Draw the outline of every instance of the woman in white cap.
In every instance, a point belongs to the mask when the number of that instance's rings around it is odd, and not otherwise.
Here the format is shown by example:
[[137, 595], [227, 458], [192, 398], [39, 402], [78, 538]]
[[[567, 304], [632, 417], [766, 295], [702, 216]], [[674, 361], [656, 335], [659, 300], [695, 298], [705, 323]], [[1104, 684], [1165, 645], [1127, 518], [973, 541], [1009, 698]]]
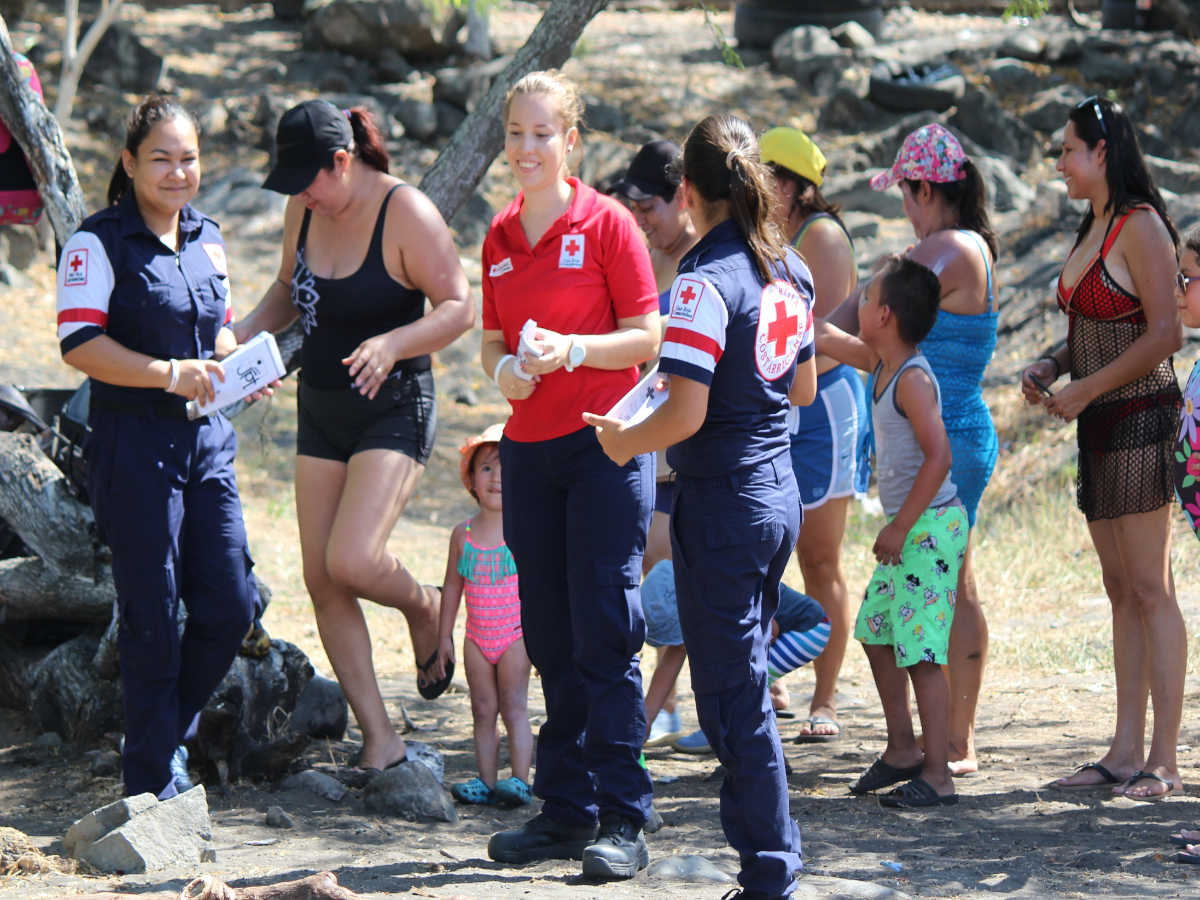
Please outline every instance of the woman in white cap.
[[[818, 398], [807, 407], [791, 407], [788, 420], [792, 461], [805, 513], [795, 551], [807, 591], [822, 605], [831, 621], [831, 636], [824, 653], [814, 661], [815, 684], [808, 717], [803, 723], [796, 742], [831, 742], [841, 736], [836, 709], [836, 685], [853, 619], [840, 553], [851, 497], [865, 494], [870, 477], [868, 450], [870, 423], [863, 380], [855, 369], [827, 358], [818, 357]], [[857, 277], [852, 241], [839, 216], [840, 208], [821, 195], [826, 159], [806, 133], [791, 127], [776, 127], [761, 135], [759, 153], [774, 175], [775, 199], [773, 219], [787, 240], [811, 266], [816, 294], [813, 315], [825, 316], [855, 289]]]
[[313, 99], [286, 111], [276, 131], [277, 160], [263, 186], [290, 196], [285, 211], [282, 259], [278, 275], [254, 311], [234, 327], [241, 340], [263, 329], [277, 331], [299, 317], [304, 330], [298, 400], [296, 503], [305, 578], [323, 645], [364, 736], [359, 767], [382, 770], [405, 759], [407, 746], [390, 722], [373, 669], [370, 637], [358, 597], [400, 610], [407, 620], [418, 667], [418, 688], [423, 697], [436, 697], [450, 681], [451, 672], [435, 680], [430, 669], [437, 661], [439, 603], [386, 548], [388, 538], [414, 490], [432, 449], [436, 416], [430, 356], [470, 328], [474, 319], [468, 284], [447, 225], [425, 194], [388, 173], [389, 159], [372, 116], [364, 109], [342, 110], [325, 101]]

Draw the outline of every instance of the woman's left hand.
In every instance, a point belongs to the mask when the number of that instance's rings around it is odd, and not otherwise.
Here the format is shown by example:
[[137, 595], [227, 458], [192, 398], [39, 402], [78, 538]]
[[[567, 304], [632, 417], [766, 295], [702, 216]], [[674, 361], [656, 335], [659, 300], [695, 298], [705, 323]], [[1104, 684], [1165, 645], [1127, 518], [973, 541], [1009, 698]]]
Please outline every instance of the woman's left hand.
[[1042, 402], [1048, 413], [1061, 419], [1065, 422], [1069, 422], [1077, 418], [1086, 407], [1091, 403], [1094, 398], [1086, 379], [1081, 379], [1070, 382], [1055, 392], [1053, 396], [1044, 398]]
[[615, 463], [619, 466], [625, 466], [635, 455], [622, 449], [624, 424], [621, 420], [584, 411], [582, 415], [584, 421], [595, 428], [598, 440], [604, 453]]
[[347, 366], [354, 386], [360, 393], [369, 399], [373, 399], [400, 357], [396, 347], [394, 336], [390, 333], [375, 336], [361, 343], [350, 356], [341, 361]]
[[539, 326], [536, 330], [534, 340], [541, 345], [542, 351], [540, 357], [528, 356], [523, 358], [522, 366], [529, 374], [543, 375], [557, 370], [565, 366], [570, 345], [570, 340], [568, 336]]

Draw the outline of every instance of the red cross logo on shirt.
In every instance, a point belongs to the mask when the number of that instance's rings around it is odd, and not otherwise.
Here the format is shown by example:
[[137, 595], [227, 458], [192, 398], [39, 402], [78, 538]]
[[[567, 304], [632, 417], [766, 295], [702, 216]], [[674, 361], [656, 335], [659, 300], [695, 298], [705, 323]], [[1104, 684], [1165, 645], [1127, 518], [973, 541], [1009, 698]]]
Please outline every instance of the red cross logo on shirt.
[[775, 301], [775, 320], [768, 326], [767, 339], [775, 343], [775, 356], [781, 356], [786, 352], [788, 339], [798, 333], [799, 320], [797, 316], [788, 316], [786, 304], [782, 301]]
[[559, 259], [559, 268], [582, 269], [584, 265], [586, 238], [584, 234], [567, 234], [562, 236]]
[[696, 297], [695, 293], [692, 287], [690, 285], [679, 295], [685, 304], [688, 303]]
[[81, 286], [87, 284], [88, 253], [87, 249], [75, 249], [68, 254], [63, 280], [64, 286]]
[[580, 248], [578, 244], [575, 240], [571, 240], [566, 246], [566, 251], [570, 256], [574, 256], [578, 252]]
[[77, 272], [82, 265], [82, 260], [78, 254], [73, 255], [68, 265], [73, 273]]

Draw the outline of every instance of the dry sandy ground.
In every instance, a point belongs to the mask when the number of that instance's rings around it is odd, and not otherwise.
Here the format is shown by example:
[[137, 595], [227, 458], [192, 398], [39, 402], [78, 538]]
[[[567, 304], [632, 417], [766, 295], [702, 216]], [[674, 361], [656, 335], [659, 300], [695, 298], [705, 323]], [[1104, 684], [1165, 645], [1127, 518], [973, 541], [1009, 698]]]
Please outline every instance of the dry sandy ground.
[[[1167, 835], [1178, 825], [1200, 821], [1194, 765], [1199, 738], [1194, 681], [1189, 683], [1180, 752], [1187, 793], [1154, 805], [1109, 798], [1101, 791], [1068, 794], [1044, 788], [1049, 780], [1102, 753], [1113, 723], [1108, 614], [1084, 533], [1061, 493], [1039, 494], [1017, 519], [1038, 526], [1034, 537], [983, 531], [979, 577], [993, 627], [992, 661], [980, 714], [981, 775], [960, 781], [961, 805], [933, 813], [895, 813], [845, 790], [883, 747], [883, 723], [862, 656], [851, 647], [842, 683], [843, 739], [830, 745], [796, 745], [794, 722], [781, 722], [791, 777], [792, 810], [805, 837], [806, 889], [818, 896], [851, 895], [828, 875], [860, 882], [862, 892], [893, 889], [917, 896], [1197, 896], [1199, 870], [1171, 863]], [[0, 879], [0, 898], [47, 898], [115, 888], [136, 892], [180, 886], [198, 873], [265, 884], [329, 868], [361, 896], [587, 898], [718, 897], [727, 885], [688, 885], [640, 876], [629, 883], [597, 887], [578, 882], [574, 865], [551, 863], [521, 869], [492, 864], [485, 856], [488, 834], [521, 823], [528, 812], [464, 807], [455, 825], [418, 825], [368, 814], [357, 791], [337, 805], [263, 783], [236, 783], [227, 794], [209, 791], [218, 861], [196, 868], [119, 879], [56, 874]], [[759, 69], [741, 75], [721, 68], [700, 14], [608, 12], [594, 21], [568, 71], [614, 102], [642, 92], [646, 120], [662, 120], [676, 131], [717, 105], [747, 111], [759, 123], [788, 120], [812, 128], [812, 109], [779, 77]], [[290, 385], [270, 406], [243, 419], [240, 475], [258, 568], [277, 593], [266, 623], [275, 635], [298, 644], [328, 673], [300, 580], [290, 489], [294, 399]], [[469, 408], [442, 396], [439, 440], [420, 492], [393, 534], [392, 548], [425, 581], [440, 579], [449, 528], [472, 510], [457, 481], [456, 448], [465, 436], [504, 416], [504, 405], [473, 364], [477, 342], [469, 336], [441, 356], [438, 374], [474, 384], [482, 402]], [[80, 747], [55, 755], [31, 749], [34, 734], [16, 713], [0, 712], [0, 823], [21, 829], [50, 854], [73, 819], [120, 794], [116, 779], [91, 777]], [[219, 26], [254, 39], [254, 54], [292, 53], [299, 43], [260, 6], [221, 20], [211, 8], [191, 7], [137, 15], [166, 50], [218, 36], [174, 66], [181, 89], [236, 91], [255, 60], [234, 60], [236, 45]], [[737, 867], [719, 829], [715, 761], [654, 749], [647, 754], [666, 828], [650, 838], [652, 858], [699, 853], [731, 872]], [[464, 684], [434, 703], [416, 698], [407, 631], [394, 613], [368, 612], [386, 696], [398, 722], [402, 702], [420, 730], [412, 736], [438, 746], [446, 755], [448, 780], [462, 780], [474, 773], [469, 706]], [[53, 334], [52, 279], [47, 268], [0, 303], [1, 378], [26, 384], [67, 385], [78, 381], [58, 360]], [[249, 305], [273, 277], [275, 234], [238, 235], [237, 223], [227, 223], [241, 309]], [[79, 126], [70, 134], [88, 196], [98, 198], [111, 147]], [[865, 550], [879, 522], [856, 511], [846, 544], [851, 593], [862, 589], [868, 570]], [[1195, 544], [1180, 528], [1175, 570], [1189, 622], [1198, 618]], [[506, 4], [495, 23], [502, 40], [517, 41], [536, 18], [536, 9]], [[211, 173], [232, 164], [263, 165], [262, 153], [218, 150], [206, 156]], [[270, 830], [263, 821], [269, 805], [282, 805], [297, 822], [291, 831]], [[310, 751], [317, 764], [346, 759], [354, 749], [354, 740]], [[810, 673], [791, 677], [795, 708], [804, 709]], [[687, 726], [696, 723], [684, 675], [680, 706]], [[509, 189], [498, 167], [487, 182], [500, 196]], [[536, 724], [543, 710], [536, 685], [529, 700]], [[1012, 431], [1029, 432], [1028, 421], [1014, 414]], [[475, 248], [462, 248], [470, 272]]]

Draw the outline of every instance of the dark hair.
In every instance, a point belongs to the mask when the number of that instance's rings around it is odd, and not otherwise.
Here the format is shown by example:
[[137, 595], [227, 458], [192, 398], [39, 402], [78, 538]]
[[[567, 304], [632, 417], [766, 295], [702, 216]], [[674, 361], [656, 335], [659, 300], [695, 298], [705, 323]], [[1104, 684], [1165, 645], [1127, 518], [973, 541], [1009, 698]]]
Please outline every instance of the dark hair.
[[1182, 242], [1185, 249], [1190, 251], [1200, 258], [1200, 226], [1192, 228], [1185, 236]]
[[841, 207], [824, 197], [816, 184], [807, 178], [778, 163], [768, 163], [769, 169], [777, 181], [787, 181], [795, 184], [795, 190], [789, 215], [794, 214], [804, 219], [816, 213], [825, 213], [840, 220]]
[[[198, 133], [197, 121], [177, 99], [158, 94], [146, 96], [131, 112], [127, 121], [124, 148], [136, 157], [140, 146], [159, 123], [176, 118], [186, 119]], [[107, 198], [109, 205], [117, 203], [130, 187], [131, 182], [119, 155], [108, 187]]]
[[940, 303], [941, 293], [940, 283], [933, 271], [926, 266], [907, 257], [893, 255], [879, 273], [879, 304], [889, 308], [895, 316], [900, 337], [907, 343], [916, 345], [926, 337], [934, 325]]
[[[1121, 106], [1104, 97], [1088, 97], [1076, 105], [1068, 115], [1077, 135], [1090, 149], [1094, 149], [1101, 139], [1106, 140], [1105, 174], [1110, 197], [1104, 211], [1118, 217], [1137, 205], [1148, 204], [1153, 208], [1167, 228], [1174, 245], [1178, 245], [1179, 237], [1161, 196], [1147, 167], [1135, 130]], [[1094, 212], [1089, 204], [1077, 232], [1076, 247], [1086, 234], [1094, 221]]]
[[[964, 177], [958, 181], [948, 182], [927, 182], [931, 189], [941, 194], [947, 203], [956, 213], [957, 227], [976, 232], [981, 236], [988, 247], [994, 260], [998, 255], [998, 241], [992, 228], [987, 210], [987, 194], [985, 182], [976, 166], [968, 159], [964, 159], [962, 165]], [[904, 179], [911, 192], [915, 192], [922, 182], [918, 180]]]
[[769, 170], [760, 161], [757, 139], [748, 122], [731, 115], [709, 115], [694, 127], [686, 140], [682, 154], [682, 174], [706, 203], [727, 202], [731, 216], [747, 241], [759, 275], [765, 281], [773, 280], [772, 263], [786, 266], [786, 245], [770, 217], [772, 193], [768, 185]]
[[372, 168], [385, 173], [389, 172], [390, 159], [375, 119], [371, 112], [366, 107], [358, 106], [349, 109], [348, 116], [354, 139], [353, 155]]

